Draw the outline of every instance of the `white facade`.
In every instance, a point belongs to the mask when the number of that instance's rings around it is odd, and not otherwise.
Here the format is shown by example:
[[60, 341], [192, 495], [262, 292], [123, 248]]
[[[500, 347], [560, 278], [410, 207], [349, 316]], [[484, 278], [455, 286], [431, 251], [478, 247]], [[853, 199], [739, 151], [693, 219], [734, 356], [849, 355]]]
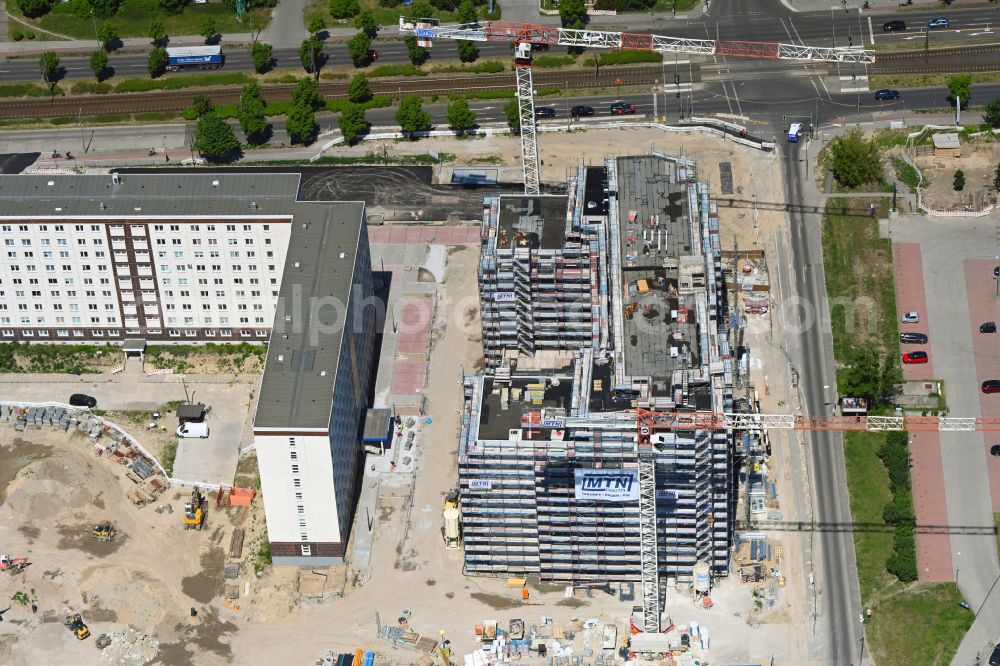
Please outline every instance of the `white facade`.
[[138, 337], [173, 340], [266, 340], [273, 320], [291, 228], [291, 216], [191, 217], [168, 219], [77, 219], [5, 221], [0, 225], [0, 340], [28, 339], [77, 342]]
[[[319, 431], [315, 436], [303, 434], [289, 435], [266, 435], [259, 432], [254, 437], [262, 488], [266, 489], [265, 509], [269, 540], [273, 542], [319, 542], [342, 543], [340, 530], [329, 432]], [[310, 557], [310, 545], [304, 544], [301, 556]]]

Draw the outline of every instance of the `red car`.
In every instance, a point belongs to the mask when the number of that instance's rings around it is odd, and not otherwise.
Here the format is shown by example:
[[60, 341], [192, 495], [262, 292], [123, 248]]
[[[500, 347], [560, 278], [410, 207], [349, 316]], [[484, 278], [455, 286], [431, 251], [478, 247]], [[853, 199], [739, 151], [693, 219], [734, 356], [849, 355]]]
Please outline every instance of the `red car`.
[[1000, 393], [1000, 380], [994, 380], [988, 380], [983, 382], [981, 386], [982, 392], [986, 394], [993, 393]]
[[902, 355], [902, 360], [904, 364], [921, 364], [928, 363], [929, 359], [927, 352], [921, 351], [912, 351], [914, 352], [909, 352]]

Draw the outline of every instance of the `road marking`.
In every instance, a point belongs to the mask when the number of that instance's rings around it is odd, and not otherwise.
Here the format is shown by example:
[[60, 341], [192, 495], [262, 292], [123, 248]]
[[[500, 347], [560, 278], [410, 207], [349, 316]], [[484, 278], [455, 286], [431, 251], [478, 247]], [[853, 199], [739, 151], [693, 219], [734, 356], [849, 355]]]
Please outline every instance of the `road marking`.
[[872, 20], [871, 16], [868, 16], [867, 19], [869, 30], [871, 43], [874, 47], [875, 43], [873, 29]]

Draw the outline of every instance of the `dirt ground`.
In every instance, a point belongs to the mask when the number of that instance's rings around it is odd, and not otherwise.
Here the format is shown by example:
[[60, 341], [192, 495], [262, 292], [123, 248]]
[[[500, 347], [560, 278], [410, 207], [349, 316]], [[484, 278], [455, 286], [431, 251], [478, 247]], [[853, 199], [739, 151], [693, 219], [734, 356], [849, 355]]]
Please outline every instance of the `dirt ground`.
[[[934, 209], [941, 210], [962, 210], [976, 208], [983, 204], [975, 196], [980, 188], [985, 188], [987, 192], [992, 192], [997, 166], [1000, 161], [1000, 142], [985, 140], [967, 142], [963, 140], [961, 145], [962, 155], [958, 157], [937, 157], [932, 155], [917, 157], [915, 161], [921, 169], [924, 179], [924, 184], [922, 190], [924, 203]], [[966, 185], [960, 193], [953, 189], [954, 172], [960, 168], [964, 173]]]

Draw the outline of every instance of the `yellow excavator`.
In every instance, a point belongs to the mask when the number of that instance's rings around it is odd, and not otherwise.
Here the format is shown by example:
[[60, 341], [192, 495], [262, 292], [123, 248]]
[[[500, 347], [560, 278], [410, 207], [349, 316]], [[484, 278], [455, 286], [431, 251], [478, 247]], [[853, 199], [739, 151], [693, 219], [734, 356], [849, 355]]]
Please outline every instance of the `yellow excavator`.
[[117, 533], [115, 525], [110, 522], [102, 522], [94, 527], [92, 531], [92, 535], [95, 540], [103, 542], [113, 541]]
[[184, 525], [185, 529], [192, 529], [201, 530], [203, 526], [205, 518], [205, 507], [206, 501], [196, 486], [192, 493], [190, 500], [185, 504], [184, 513]]
[[82, 618], [81, 614], [77, 613], [67, 617], [64, 623], [74, 634], [78, 640], [84, 640], [90, 636], [90, 630], [84, 622]]

